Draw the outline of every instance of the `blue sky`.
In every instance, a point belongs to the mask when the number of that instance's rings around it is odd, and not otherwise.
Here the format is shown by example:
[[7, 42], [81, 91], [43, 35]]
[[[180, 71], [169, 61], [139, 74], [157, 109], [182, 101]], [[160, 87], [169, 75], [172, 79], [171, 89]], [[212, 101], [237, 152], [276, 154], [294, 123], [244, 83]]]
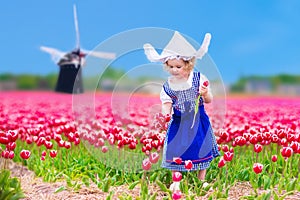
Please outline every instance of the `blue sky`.
[[1, 28], [0, 35], [0, 52], [1, 58], [0, 73], [10, 72], [14, 74], [27, 73], [44, 75], [58, 72], [58, 68], [51, 60], [49, 55], [39, 50], [40, 45], [50, 46], [65, 51], [72, 50], [75, 46], [75, 33], [73, 17], [73, 4], [76, 4], [79, 24], [81, 46], [86, 49], [93, 49], [101, 42], [119, 33], [133, 29], [147, 27], [158, 27], [176, 30], [192, 38], [200, 43], [205, 33], [210, 32], [212, 37], [209, 54], [217, 66], [225, 83], [233, 83], [242, 75], [272, 75], [281, 73], [296, 74], [300, 76], [300, 1], [294, 0], [252, 0], [242, 1], [234, 0], [219, 1], [199, 0], [173, 1], [153, 0], [149, 1], [133, 0], [124, 1], [110, 0], [105, 1], [93, 0], [62, 1], [54, 0], [45, 2], [36, 0], [20, 1], [2, 1], [0, 8], [0, 24]]

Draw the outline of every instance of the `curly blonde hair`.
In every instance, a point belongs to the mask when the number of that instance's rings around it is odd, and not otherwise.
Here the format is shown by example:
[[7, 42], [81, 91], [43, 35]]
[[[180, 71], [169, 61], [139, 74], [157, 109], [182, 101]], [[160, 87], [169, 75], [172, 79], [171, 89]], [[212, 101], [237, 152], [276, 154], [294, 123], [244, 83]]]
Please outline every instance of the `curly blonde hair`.
[[[196, 64], [196, 59], [194, 56], [192, 59], [188, 60], [187, 61], [183, 60], [185, 64], [185, 66], [184, 70], [190, 72], [194, 69], [194, 67]], [[164, 64], [164, 70], [169, 71], [168, 61], [167, 60]]]

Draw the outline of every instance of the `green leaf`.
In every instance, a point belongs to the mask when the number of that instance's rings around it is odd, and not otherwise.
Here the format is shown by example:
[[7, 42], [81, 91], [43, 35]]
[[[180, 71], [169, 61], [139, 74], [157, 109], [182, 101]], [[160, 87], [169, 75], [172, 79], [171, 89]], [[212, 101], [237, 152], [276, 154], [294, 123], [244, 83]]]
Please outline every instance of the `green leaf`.
[[270, 188], [271, 182], [271, 180], [269, 176], [264, 175], [263, 178], [264, 182], [263, 180], [264, 184], [264, 188], [265, 190]]
[[155, 171], [150, 177], [150, 181], [153, 181], [151, 182], [155, 181], [158, 175], [157, 171], [156, 173]]
[[82, 179], [82, 181], [85, 185], [85, 186], [89, 187], [90, 185], [90, 180], [88, 176], [84, 176]]
[[109, 178], [107, 178], [102, 188], [103, 192], [108, 192], [111, 184], [111, 179]]
[[156, 192], [151, 196], [150, 196], [149, 200], [156, 200], [157, 192]]
[[170, 192], [170, 190], [167, 190], [169, 189], [165, 186], [166, 185], [161, 182], [162, 181], [156, 180], [157, 185], [158, 185], [163, 192]]
[[265, 192], [262, 196], [262, 200], [269, 200], [271, 197], [271, 191], [269, 191], [266, 195]]
[[296, 186], [296, 181], [298, 180], [294, 178], [293, 180], [288, 183], [287, 188], [287, 192], [294, 190]]
[[258, 188], [261, 188], [263, 181], [262, 176], [258, 176]]
[[277, 193], [275, 193], [277, 192], [273, 190], [273, 196], [274, 200], [279, 200], [279, 197]]
[[111, 193], [106, 197], [106, 200], [111, 200], [112, 199], [113, 191], [109, 192]]
[[15, 194], [8, 200], [17, 200], [27, 197], [21, 192], [19, 192]]
[[11, 188], [19, 189], [20, 188], [20, 184], [18, 179], [14, 177], [15, 178], [11, 178], [9, 182], [11, 183], [9, 184]]
[[15, 178], [10, 178], [10, 171], [8, 170], [1, 170], [0, 175], [0, 199], [6, 200], [17, 200], [25, 197], [21, 189], [20, 184], [18, 179], [14, 177]]
[[58, 193], [65, 190], [66, 188], [63, 186], [61, 186], [55, 190], [54, 193]]
[[289, 195], [294, 193], [294, 191], [291, 191], [284, 194], [284, 195], [279, 198], [279, 200], [283, 200]]
[[2, 170], [0, 174], [0, 187], [3, 188], [4, 188], [4, 187], [7, 183], [10, 175], [10, 171], [6, 170]]
[[136, 185], [140, 183], [139, 179], [138, 181], [133, 182], [129, 187], [130, 190], [134, 189]]

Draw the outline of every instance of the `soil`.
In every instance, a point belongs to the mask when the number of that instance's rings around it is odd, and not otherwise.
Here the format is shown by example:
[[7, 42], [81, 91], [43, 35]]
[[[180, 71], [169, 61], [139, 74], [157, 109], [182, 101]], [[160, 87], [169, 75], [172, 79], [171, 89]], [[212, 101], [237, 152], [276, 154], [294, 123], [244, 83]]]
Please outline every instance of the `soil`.
[[[20, 164], [9, 161], [7, 168], [11, 170], [11, 176], [19, 178], [21, 182], [21, 186], [25, 196], [24, 200], [67, 200], [102, 200], [107, 198], [111, 194], [104, 192], [93, 183], [87, 188], [83, 183], [79, 190], [75, 191], [67, 186], [66, 182], [60, 182], [50, 183], [44, 182], [41, 177], [36, 177], [35, 174], [24, 166], [20, 165]], [[239, 182], [234, 185], [229, 191], [229, 196], [227, 199], [233, 200], [240, 199], [242, 196], [253, 195], [254, 191], [250, 184], [246, 182]], [[129, 194], [133, 197], [139, 196], [140, 189], [138, 185], [132, 190], [128, 189], [128, 186], [124, 185], [116, 187], [110, 187], [110, 191], [114, 191], [111, 199], [119, 199], [118, 197], [125, 194]], [[157, 192], [157, 199], [161, 199], [167, 195], [157, 186], [155, 185], [149, 185], [149, 192], [152, 193]], [[285, 198], [287, 200], [300, 199], [300, 191]], [[209, 195], [214, 191], [210, 190], [205, 196], [199, 197], [194, 199], [208, 199]], [[62, 187], [63, 185], [65, 189], [59, 192], [55, 192], [58, 188]], [[260, 190], [257, 192], [260, 194], [268, 191]]]

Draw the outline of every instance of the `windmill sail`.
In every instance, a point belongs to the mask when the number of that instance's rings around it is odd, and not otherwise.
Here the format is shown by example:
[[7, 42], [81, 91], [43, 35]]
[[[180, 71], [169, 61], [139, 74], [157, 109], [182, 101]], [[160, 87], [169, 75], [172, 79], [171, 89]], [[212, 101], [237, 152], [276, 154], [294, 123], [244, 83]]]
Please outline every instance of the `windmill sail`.
[[80, 49], [80, 38], [79, 31], [78, 20], [77, 15], [76, 6], [74, 3], [73, 7], [74, 17], [75, 28], [76, 34], [76, 49]]

